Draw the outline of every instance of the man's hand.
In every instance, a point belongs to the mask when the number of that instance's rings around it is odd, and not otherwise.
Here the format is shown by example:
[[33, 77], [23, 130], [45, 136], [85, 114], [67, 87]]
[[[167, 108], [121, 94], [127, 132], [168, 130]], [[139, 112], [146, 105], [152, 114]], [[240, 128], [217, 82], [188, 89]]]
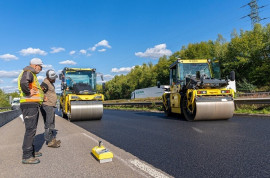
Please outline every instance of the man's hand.
[[45, 95], [43, 100], [44, 102], [48, 101], [48, 99]]
[[30, 95], [32, 96], [38, 93], [36, 90], [32, 89], [30, 91]]

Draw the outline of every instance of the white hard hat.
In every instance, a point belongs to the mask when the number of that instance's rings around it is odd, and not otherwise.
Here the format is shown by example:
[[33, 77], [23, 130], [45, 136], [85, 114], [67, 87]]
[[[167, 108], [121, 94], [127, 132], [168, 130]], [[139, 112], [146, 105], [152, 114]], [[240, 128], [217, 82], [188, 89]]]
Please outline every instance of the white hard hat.
[[42, 60], [39, 58], [33, 58], [32, 60], [31, 58], [30, 65], [34, 64], [32, 65], [41, 65], [42, 67], [43, 63]]

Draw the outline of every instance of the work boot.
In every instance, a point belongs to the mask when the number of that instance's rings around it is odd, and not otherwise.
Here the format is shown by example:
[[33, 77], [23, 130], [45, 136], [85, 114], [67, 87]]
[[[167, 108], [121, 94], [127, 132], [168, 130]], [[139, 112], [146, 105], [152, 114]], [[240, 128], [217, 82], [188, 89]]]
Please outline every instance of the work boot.
[[56, 140], [57, 146], [58, 144], [60, 148], [61, 141], [62, 140]]
[[62, 140], [56, 140], [56, 139], [57, 138], [53, 138], [55, 139], [57, 143], [58, 144], [60, 145], [61, 141]]
[[59, 144], [59, 140], [58, 142], [55, 138], [53, 139], [48, 143], [48, 147], [56, 148], [60, 147], [61, 140]]
[[37, 158], [32, 157], [28, 159], [22, 159], [22, 163], [25, 164], [36, 164], [40, 163], [40, 160]]
[[43, 155], [42, 154], [41, 152], [35, 152], [34, 155], [35, 157], [39, 157]]

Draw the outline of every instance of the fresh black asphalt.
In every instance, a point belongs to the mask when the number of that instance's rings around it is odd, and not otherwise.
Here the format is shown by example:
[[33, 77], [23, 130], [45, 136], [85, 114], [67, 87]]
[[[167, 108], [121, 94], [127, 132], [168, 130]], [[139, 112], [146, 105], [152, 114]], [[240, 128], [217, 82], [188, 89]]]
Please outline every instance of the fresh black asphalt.
[[234, 117], [229, 120], [187, 122], [177, 116], [167, 118], [163, 113], [140, 112], [132, 111], [104, 110], [103, 120], [91, 121], [73, 122], [77, 125], [106, 140], [143, 160], [148, 163], [175, 177], [270, 177], [270, 118], [250, 117]]

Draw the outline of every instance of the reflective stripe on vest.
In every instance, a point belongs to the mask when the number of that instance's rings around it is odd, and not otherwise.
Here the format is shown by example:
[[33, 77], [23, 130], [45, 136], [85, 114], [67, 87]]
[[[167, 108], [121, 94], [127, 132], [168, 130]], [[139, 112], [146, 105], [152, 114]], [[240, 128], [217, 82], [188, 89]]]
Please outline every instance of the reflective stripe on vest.
[[18, 88], [20, 92], [20, 103], [29, 102], [37, 102], [41, 104], [43, 102], [44, 94], [41, 88], [37, 78], [35, 74], [30, 71], [28, 72], [31, 72], [34, 78], [33, 82], [31, 83], [29, 83], [29, 87], [30, 91], [32, 89], [38, 92], [37, 93], [37, 94], [30, 96], [26, 96], [23, 92], [20, 85], [20, 81], [22, 76], [24, 72], [23, 70], [22, 73], [19, 75], [18, 80]]

